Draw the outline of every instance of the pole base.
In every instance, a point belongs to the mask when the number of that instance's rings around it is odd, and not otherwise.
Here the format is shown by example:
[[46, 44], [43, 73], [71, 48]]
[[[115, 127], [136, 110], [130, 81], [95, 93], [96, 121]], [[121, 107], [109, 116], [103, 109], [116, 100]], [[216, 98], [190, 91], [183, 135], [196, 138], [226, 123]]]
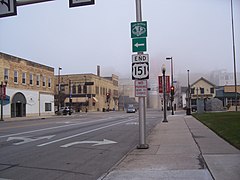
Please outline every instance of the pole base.
[[139, 144], [137, 147], [137, 149], [148, 149], [149, 147], [149, 145], [147, 144]]
[[187, 108], [186, 113], [186, 115], [191, 115], [191, 109], [189, 108]]
[[166, 119], [161, 122], [165, 123], [168, 123], [167, 119]]

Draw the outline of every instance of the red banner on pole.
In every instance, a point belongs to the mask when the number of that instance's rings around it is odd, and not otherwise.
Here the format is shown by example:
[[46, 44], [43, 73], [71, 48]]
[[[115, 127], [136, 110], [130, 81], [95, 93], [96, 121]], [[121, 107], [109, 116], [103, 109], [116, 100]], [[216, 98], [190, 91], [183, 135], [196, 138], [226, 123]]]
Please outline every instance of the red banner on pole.
[[162, 76], [158, 76], [159, 89], [159, 93], [163, 93], [163, 81]]
[[166, 93], [170, 93], [170, 76], [166, 76]]
[[3, 99], [7, 98], [6, 97], [6, 85], [3, 85]]

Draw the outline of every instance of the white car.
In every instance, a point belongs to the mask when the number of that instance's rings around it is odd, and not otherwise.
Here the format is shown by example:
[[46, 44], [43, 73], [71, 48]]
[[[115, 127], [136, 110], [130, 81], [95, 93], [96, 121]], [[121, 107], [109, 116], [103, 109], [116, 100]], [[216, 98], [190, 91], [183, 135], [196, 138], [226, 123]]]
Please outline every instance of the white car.
[[135, 113], [136, 111], [137, 110], [133, 107], [128, 107], [127, 109], [127, 113]]

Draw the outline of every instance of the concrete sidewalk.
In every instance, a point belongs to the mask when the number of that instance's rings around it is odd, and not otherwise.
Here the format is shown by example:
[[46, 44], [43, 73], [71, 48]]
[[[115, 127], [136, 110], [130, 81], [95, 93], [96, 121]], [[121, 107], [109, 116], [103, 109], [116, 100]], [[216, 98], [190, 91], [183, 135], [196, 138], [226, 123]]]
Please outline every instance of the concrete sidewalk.
[[147, 138], [147, 142], [150, 146], [149, 149], [135, 149], [130, 153], [109, 173], [105, 176], [98, 179], [111, 180], [150, 180], [154, 179], [173, 180], [179, 179], [184, 180], [240, 180], [240, 151], [229, 144], [219, 137], [209, 129], [191, 116], [179, 115], [174, 115], [172, 116], [168, 116], [168, 123], [162, 123], [158, 124]]

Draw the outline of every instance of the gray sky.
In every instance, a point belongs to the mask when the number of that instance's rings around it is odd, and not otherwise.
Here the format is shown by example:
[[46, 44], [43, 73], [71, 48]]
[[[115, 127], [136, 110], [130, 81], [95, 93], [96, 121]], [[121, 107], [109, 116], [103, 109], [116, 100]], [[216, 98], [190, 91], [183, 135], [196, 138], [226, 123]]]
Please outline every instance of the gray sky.
[[[54, 67], [56, 73], [59, 66], [63, 68], [62, 73], [96, 73], [96, 66], [100, 64], [102, 75], [110, 75], [114, 73], [121, 76], [126, 74], [131, 75], [131, 61], [132, 49], [130, 33], [130, 23], [135, 21], [135, 0], [95, 0], [95, 5], [73, 8], [69, 8], [69, 0], [55, 0], [55, 1], [25, 6], [17, 7], [18, 15], [0, 19], [0, 51], [6, 53]], [[219, 69], [226, 69], [233, 73], [232, 36], [231, 29], [230, 0], [142, 0], [142, 9], [143, 19], [148, 22], [147, 52], [150, 57], [150, 69], [151, 73], [155, 74], [159, 72], [163, 63], [165, 63], [168, 69], [169, 63], [165, 59], [168, 55], [174, 58], [174, 73], [184, 73], [188, 69], [192, 72], [206, 72]], [[236, 53], [237, 71], [240, 72], [240, 0], [233, 0], [234, 6], [235, 39], [236, 45]]]

